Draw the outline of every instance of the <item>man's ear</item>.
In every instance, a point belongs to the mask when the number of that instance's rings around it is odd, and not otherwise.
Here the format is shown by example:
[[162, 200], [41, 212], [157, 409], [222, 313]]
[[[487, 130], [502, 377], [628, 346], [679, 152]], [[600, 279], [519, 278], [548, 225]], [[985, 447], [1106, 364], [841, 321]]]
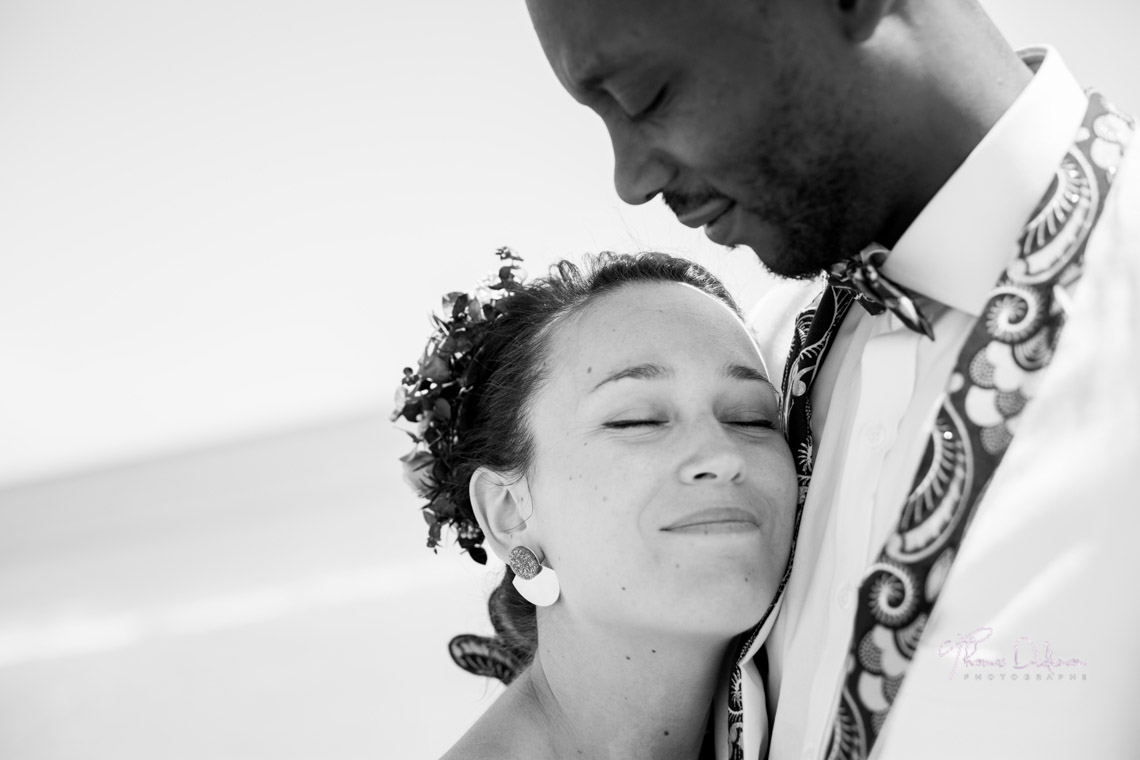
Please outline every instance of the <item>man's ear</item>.
[[843, 33], [851, 42], [859, 43], [864, 42], [873, 35], [881, 21], [895, 10], [896, 0], [829, 0], [833, 8], [833, 12], [837, 13]]
[[510, 550], [521, 542], [513, 534], [526, 530], [526, 521], [531, 515], [531, 504], [524, 478], [503, 474], [486, 467], [479, 467], [472, 476], [469, 485], [469, 495], [477, 521], [484, 534], [488, 547], [505, 563]]

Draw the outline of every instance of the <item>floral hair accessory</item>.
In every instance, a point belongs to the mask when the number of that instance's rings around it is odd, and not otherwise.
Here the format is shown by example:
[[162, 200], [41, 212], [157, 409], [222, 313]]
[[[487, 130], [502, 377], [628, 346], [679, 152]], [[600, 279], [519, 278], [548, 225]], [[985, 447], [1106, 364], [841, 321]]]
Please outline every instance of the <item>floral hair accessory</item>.
[[523, 259], [504, 246], [495, 252], [503, 265], [470, 293], [450, 292], [443, 299], [443, 316], [432, 315], [434, 327], [417, 370], [406, 368], [397, 391], [392, 421], [404, 420], [416, 424], [415, 432], [407, 431], [415, 445], [402, 459], [405, 482], [417, 495], [429, 501], [421, 508], [428, 527], [427, 546], [435, 551], [440, 542], [444, 526], [453, 526], [457, 533], [459, 545], [478, 563], [485, 564], [488, 555], [481, 546], [484, 536], [475, 519], [456, 504], [448, 488], [449, 476], [454, 470], [453, 452], [458, 443], [462, 406], [476, 379], [476, 359], [491, 325], [504, 314], [504, 301], [523, 286], [525, 276], [518, 265]]

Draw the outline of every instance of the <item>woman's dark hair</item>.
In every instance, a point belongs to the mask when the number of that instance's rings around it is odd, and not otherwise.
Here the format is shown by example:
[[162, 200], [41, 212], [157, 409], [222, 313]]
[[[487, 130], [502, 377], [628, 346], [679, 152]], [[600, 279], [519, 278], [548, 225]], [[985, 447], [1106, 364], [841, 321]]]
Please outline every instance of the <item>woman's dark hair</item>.
[[[457, 507], [474, 522], [468, 487], [471, 477], [479, 467], [522, 476], [531, 470], [534, 452], [533, 437], [527, 422], [533, 398], [549, 376], [551, 336], [557, 327], [599, 297], [631, 284], [669, 282], [690, 285], [722, 301], [739, 316], [741, 312], [723, 284], [698, 263], [661, 253], [620, 254], [604, 253], [587, 257], [582, 268], [564, 259], [552, 267], [548, 276], [528, 283], [505, 300], [504, 312], [487, 335], [476, 359], [477, 373], [459, 412], [457, 445], [453, 448], [452, 469], [444, 486]], [[499, 649], [500, 656], [515, 665], [495, 674], [507, 683], [530, 662], [538, 642], [534, 608], [512, 585], [514, 575], [509, 566], [502, 581], [489, 598], [489, 611], [497, 636], [488, 644]], [[461, 668], [472, 669], [457, 653], [455, 640], [451, 652]]]

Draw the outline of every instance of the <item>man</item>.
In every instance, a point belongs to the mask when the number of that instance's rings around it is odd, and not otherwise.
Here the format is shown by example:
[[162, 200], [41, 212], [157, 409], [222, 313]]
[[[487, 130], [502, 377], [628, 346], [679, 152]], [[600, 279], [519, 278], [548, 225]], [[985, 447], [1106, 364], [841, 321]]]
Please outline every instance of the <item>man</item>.
[[748, 245], [773, 273], [796, 280], [764, 300], [754, 317], [775, 377], [785, 376], [790, 432], [808, 488], [793, 571], [768, 643], [748, 645], [733, 679], [727, 716], [715, 714], [720, 756], [823, 757], [1124, 757], [1140, 746], [1140, 645], [1140, 576], [1129, 562], [1140, 527], [1140, 500], [1129, 476], [1140, 461], [1140, 150], [1127, 151], [1132, 122], [1080, 88], [1055, 50], [1013, 52], [974, 0], [527, 0], [534, 25], [555, 75], [570, 94], [601, 116], [613, 142], [617, 194], [633, 205], [661, 196], [683, 223], [726, 245]]

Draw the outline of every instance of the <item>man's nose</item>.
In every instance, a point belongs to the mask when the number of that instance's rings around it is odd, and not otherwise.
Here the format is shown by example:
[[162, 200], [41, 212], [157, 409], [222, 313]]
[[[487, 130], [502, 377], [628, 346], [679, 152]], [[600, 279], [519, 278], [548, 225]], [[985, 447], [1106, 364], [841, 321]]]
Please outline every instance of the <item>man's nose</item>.
[[639, 129], [623, 120], [607, 124], [614, 152], [614, 182], [617, 193], [623, 201], [632, 205], [640, 205], [652, 199], [664, 189], [673, 178], [675, 170], [663, 155], [656, 151]]

